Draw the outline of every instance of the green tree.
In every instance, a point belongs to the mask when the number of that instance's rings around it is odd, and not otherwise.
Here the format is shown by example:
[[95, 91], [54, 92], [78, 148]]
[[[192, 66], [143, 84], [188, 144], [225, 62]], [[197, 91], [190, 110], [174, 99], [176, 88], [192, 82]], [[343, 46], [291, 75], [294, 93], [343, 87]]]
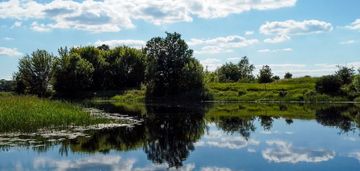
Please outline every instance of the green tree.
[[84, 59], [80, 57], [80, 55], [76, 53], [69, 53], [67, 48], [59, 48], [60, 59], [57, 60], [55, 69], [54, 80], [55, 80], [54, 87], [57, 93], [62, 95], [69, 96], [75, 95], [78, 91], [85, 91], [90, 89], [93, 82], [92, 78], [94, 70], [94, 68], [91, 63]]
[[328, 76], [323, 76], [316, 81], [316, 83], [315, 87], [317, 92], [326, 94], [335, 95], [339, 93], [341, 88], [342, 82], [337, 76], [333, 75], [326, 75]]
[[[165, 38], [155, 37], [147, 42], [145, 50], [147, 57], [146, 77], [147, 87], [147, 97], [161, 97], [180, 96], [192, 91], [203, 92], [204, 88], [203, 81], [203, 69], [197, 60], [193, 56], [193, 50], [189, 49], [185, 41], [181, 39], [181, 35], [177, 33], [166, 33], [167, 35]], [[192, 98], [201, 98], [193, 96]]]
[[255, 68], [256, 67], [252, 64], [250, 64], [248, 59], [246, 56], [244, 57], [240, 60], [238, 64], [239, 70], [240, 80], [253, 80], [254, 78], [253, 74], [252, 73]]
[[276, 81], [280, 80], [280, 77], [276, 75], [271, 78]]
[[360, 75], [356, 75], [353, 79], [352, 83], [357, 93], [360, 93]]
[[220, 83], [221, 82], [238, 82], [241, 77], [239, 70], [239, 66], [230, 62], [231, 63], [226, 63], [220, 67], [217, 71]]
[[284, 76], [284, 79], [291, 79], [293, 75], [289, 72], [286, 72]]
[[261, 68], [258, 76], [258, 82], [261, 83], [269, 83], [273, 81], [272, 77], [273, 75], [273, 74], [270, 67], [267, 65], [266, 65], [262, 67], [262, 70]]
[[340, 80], [343, 85], [346, 84], [350, 84], [352, 81], [352, 77], [354, 76], [355, 72], [354, 68], [350, 67], [342, 66], [338, 66], [338, 72], [337, 70], [335, 74], [338, 78], [339, 77]]
[[105, 82], [106, 74], [106, 69], [109, 65], [106, 61], [106, 57], [105, 57], [108, 52], [92, 46], [85, 46], [87, 47], [72, 48], [69, 53], [77, 53], [82, 58], [86, 60], [92, 64], [94, 68], [94, 71], [92, 77], [93, 83], [91, 87], [94, 90], [102, 90], [106, 88], [106, 80]]
[[109, 88], [114, 89], [124, 88], [129, 87], [139, 87], [144, 80], [145, 68], [145, 54], [140, 50], [124, 46], [122, 47], [113, 48], [107, 58], [107, 61], [109, 64], [106, 77], [108, 78], [106, 82]]
[[51, 77], [52, 79], [53, 69], [54, 59], [55, 59], [53, 55], [44, 50], [37, 50], [31, 54], [31, 56], [27, 55], [21, 59], [20, 59], [18, 68], [19, 70], [16, 75], [16, 79], [19, 84], [16, 85], [21, 86], [16, 88], [19, 89], [19, 92], [34, 94], [38, 95], [39, 97], [43, 97], [47, 95], [49, 91], [50, 83]]

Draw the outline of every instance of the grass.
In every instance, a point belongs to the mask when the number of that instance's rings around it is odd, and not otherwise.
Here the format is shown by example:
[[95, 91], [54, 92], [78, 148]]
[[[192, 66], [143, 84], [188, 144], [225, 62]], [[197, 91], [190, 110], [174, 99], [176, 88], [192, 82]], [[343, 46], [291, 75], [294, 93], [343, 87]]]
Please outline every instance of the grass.
[[213, 96], [215, 101], [295, 101], [318, 102], [341, 101], [348, 101], [347, 97], [335, 96], [331, 96], [323, 94], [316, 93], [315, 89], [315, 85], [317, 78], [303, 77], [301, 78], [287, 79], [278, 81], [271, 83], [266, 84], [252, 83], [209, 83], [208, 86], [210, 92]]
[[[338, 96], [331, 96], [323, 94], [316, 93], [315, 89], [315, 85], [317, 78], [303, 77], [301, 78], [286, 79], [267, 84], [251, 83], [207, 83], [206, 86], [212, 96], [214, 101], [242, 101], [246, 102], [251, 101], [294, 101], [317, 102], [344, 101], [350, 100], [346, 97]], [[145, 88], [140, 90], [131, 90], [125, 91], [121, 94], [115, 96], [110, 99], [118, 101], [139, 102], [143, 102], [145, 99]]]
[[67, 102], [58, 101], [54, 101], [46, 99], [41, 99], [37, 97], [31, 96], [21, 96], [13, 95], [9, 93], [0, 93], [0, 132], [32, 132], [38, 130], [42, 128], [62, 128], [76, 125], [77, 126], [83, 126], [96, 124], [101, 123], [107, 123], [111, 121], [109, 119], [94, 117], [90, 116], [90, 114], [86, 112], [80, 107]]

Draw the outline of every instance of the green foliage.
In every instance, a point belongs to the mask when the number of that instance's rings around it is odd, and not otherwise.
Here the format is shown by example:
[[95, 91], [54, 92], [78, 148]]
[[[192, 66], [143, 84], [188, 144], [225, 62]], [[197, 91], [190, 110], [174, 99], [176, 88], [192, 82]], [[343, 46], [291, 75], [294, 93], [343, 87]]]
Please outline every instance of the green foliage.
[[342, 84], [342, 82], [339, 78], [339, 77], [332, 75], [326, 75], [328, 76], [323, 76], [318, 79], [316, 83], [315, 88], [317, 92], [331, 95], [335, 95], [340, 93], [340, 89]]
[[284, 79], [291, 79], [293, 75], [289, 72], [286, 72], [284, 76]]
[[240, 77], [239, 67], [237, 65], [230, 62], [231, 63], [227, 63], [220, 67], [216, 72], [218, 73], [219, 81], [220, 82], [235, 82], [239, 81]]
[[252, 73], [255, 68], [254, 65], [250, 64], [248, 59], [246, 56], [242, 58], [237, 65], [230, 62], [231, 63], [227, 63], [219, 68], [220, 69], [217, 69], [216, 73], [218, 73], [218, 77], [220, 82], [234, 82], [243, 81], [241, 82], [247, 81], [247, 82], [254, 79], [254, 77]]
[[276, 75], [271, 78], [276, 81], [280, 80], [280, 77]]
[[145, 54], [140, 50], [124, 46], [122, 47], [118, 47], [110, 51], [107, 58], [107, 62], [109, 63], [106, 74], [106, 81], [107, 89], [117, 89], [127, 87], [139, 87], [144, 80], [145, 64]]
[[92, 85], [92, 89], [95, 90], [101, 90], [105, 88], [106, 83], [104, 78], [106, 77], [106, 69], [109, 64], [108, 63], [105, 56], [107, 51], [103, 51], [95, 47], [91, 46], [87, 46], [85, 47], [72, 48], [70, 51], [71, 54], [77, 54], [82, 58], [91, 63], [94, 69], [94, 71], [92, 75], [93, 84]]
[[193, 56], [193, 50], [189, 49], [188, 46], [178, 33], [165, 33], [168, 35], [164, 38], [158, 37], [153, 38], [147, 42], [145, 50], [147, 57], [146, 77], [147, 87], [147, 97], [151, 98], [158, 97], [178, 97], [186, 94], [190, 92], [195, 92], [198, 93], [190, 98], [202, 98], [196, 95], [202, 95], [204, 91], [203, 78], [203, 69], [197, 60]]
[[18, 67], [19, 71], [16, 75], [17, 88], [18, 92], [28, 93], [31, 94], [35, 94], [41, 97], [47, 96], [49, 92], [50, 81], [52, 78], [54, 61], [54, 56], [46, 51], [44, 50], [37, 50], [31, 54], [31, 56], [27, 55], [21, 59], [20, 59]]
[[0, 81], [0, 91], [13, 91], [15, 89], [16, 83], [17, 82], [2, 79]]
[[335, 76], [337, 76], [340, 80], [342, 85], [346, 84], [350, 84], [352, 81], [352, 77], [354, 76], [355, 72], [354, 68], [350, 68], [345, 66], [338, 66], [338, 71], [336, 71]]
[[107, 119], [91, 117], [89, 113], [87, 113], [81, 108], [65, 102], [46, 100], [48, 99], [42, 99], [32, 96], [0, 95], [0, 132], [12, 132], [16, 131], [27, 132], [32, 132], [42, 128], [63, 128], [72, 126], [77, 125], [75, 126], [91, 125], [101, 123], [106, 123], [110, 121]]
[[356, 75], [353, 79], [352, 84], [355, 89], [357, 93], [360, 93], [360, 75]]
[[266, 65], [262, 67], [262, 70], [261, 68], [258, 76], [258, 82], [261, 83], [269, 83], [273, 81], [272, 77], [273, 75], [273, 74], [270, 67], [267, 65]]
[[76, 92], [81, 91], [85, 91], [90, 89], [93, 82], [93, 76], [94, 68], [92, 64], [83, 58], [77, 53], [71, 53], [70, 55], [66, 48], [64, 48], [59, 49], [60, 59], [57, 60], [55, 69], [54, 78], [55, 81], [54, 86], [55, 89], [58, 94], [67, 95], [75, 95]]

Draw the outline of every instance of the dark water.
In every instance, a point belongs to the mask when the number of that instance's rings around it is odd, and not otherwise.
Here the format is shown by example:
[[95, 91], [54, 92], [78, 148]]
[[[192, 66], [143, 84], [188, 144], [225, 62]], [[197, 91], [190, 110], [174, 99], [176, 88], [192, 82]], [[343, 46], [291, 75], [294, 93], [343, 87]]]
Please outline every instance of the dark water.
[[[160, 170], [195, 170], [210, 171], [257, 170], [360, 170], [360, 138], [359, 134], [360, 120], [360, 108], [353, 105], [289, 105], [267, 104], [209, 104], [159, 105], [100, 103], [95, 106], [106, 111], [127, 114], [139, 119], [143, 119], [143, 123], [134, 127], [125, 127], [88, 131], [87, 135], [71, 139], [62, 139], [47, 141], [43, 143], [5, 143], [5, 137], [0, 137], [0, 170], [133, 170], [137, 171]], [[43, 142], [44, 138], [38, 138], [39, 142]], [[19, 138], [16, 142], [26, 141]]]

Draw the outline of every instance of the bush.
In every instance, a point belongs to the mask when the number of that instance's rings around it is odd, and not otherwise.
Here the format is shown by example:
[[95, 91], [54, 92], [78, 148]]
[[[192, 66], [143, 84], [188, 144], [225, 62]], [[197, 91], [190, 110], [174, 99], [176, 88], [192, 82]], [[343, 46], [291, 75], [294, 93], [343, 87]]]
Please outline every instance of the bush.
[[276, 81], [280, 80], [280, 77], [278, 76], [273, 76], [272, 79]]
[[340, 93], [340, 89], [342, 84], [340, 79], [336, 76], [332, 75], [326, 75], [328, 76], [323, 76], [317, 80], [315, 87], [315, 88], [317, 92], [331, 95], [335, 95]]
[[352, 81], [352, 77], [354, 76], [355, 72], [354, 68], [351, 68], [343, 66], [338, 66], [339, 70], [337, 72], [336, 70], [335, 76], [336, 76], [340, 79], [341, 83], [341, 84], [345, 85], [343, 84], [350, 84]]
[[273, 81], [272, 77], [273, 75], [273, 74], [270, 67], [267, 65], [266, 65], [262, 67], [262, 70], [261, 68], [258, 76], [258, 82], [261, 83], [269, 83]]
[[286, 74], [285, 72], [284, 79], [291, 79], [293, 75], [289, 72], [287, 72]]

